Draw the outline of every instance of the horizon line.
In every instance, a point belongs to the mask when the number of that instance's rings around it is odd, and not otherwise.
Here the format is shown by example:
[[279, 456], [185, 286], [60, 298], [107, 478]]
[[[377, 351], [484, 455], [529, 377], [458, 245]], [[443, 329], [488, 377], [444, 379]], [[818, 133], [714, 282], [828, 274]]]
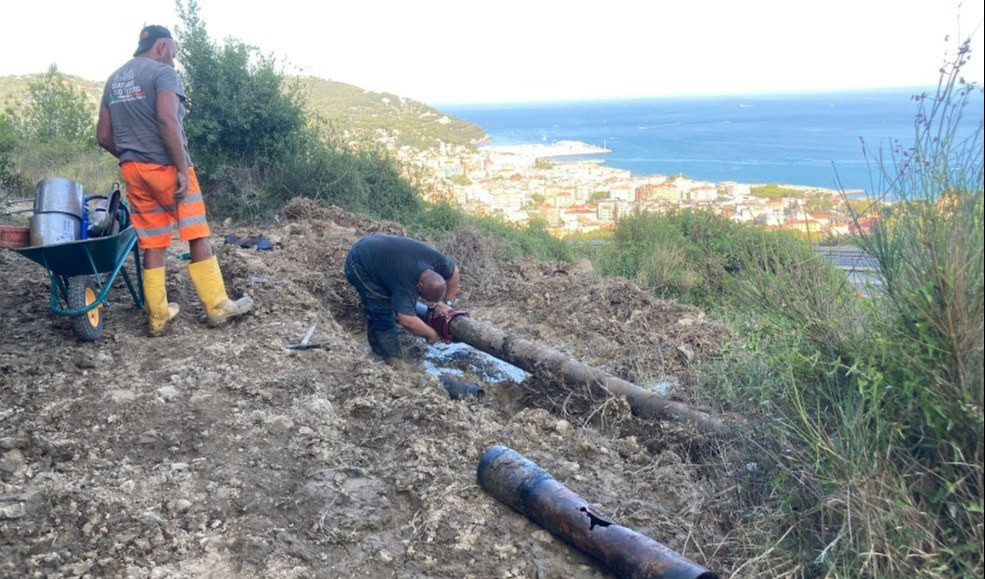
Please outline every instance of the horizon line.
[[759, 98], [785, 96], [808, 96], [839, 95], [865, 93], [917, 91], [913, 94], [936, 90], [936, 85], [929, 84], [924, 86], [916, 85], [900, 85], [879, 87], [815, 89], [792, 89], [772, 91], [746, 91], [736, 92], [656, 94], [644, 95], [571, 98], [555, 98], [515, 100], [464, 101], [419, 101], [433, 107], [449, 106], [456, 107], [504, 105], [546, 105], [627, 101], [718, 98], [727, 97]]
[[[391, 95], [406, 99], [413, 100], [434, 108], [445, 107], [469, 107], [543, 105], [600, 103], [607, 102], [623, 102], [653, 100], [695, 99], [732, 97], [759, 98], [785, 96], [811, 96], [885, 92], [917, 91], [913, 94], [936, 90], [936, 84], [916, 85], [897, 85], [874, 87], [841, 87], [829, 88], [764, 90], [685, 93], [579, 97], [524, 98], [504, 100], [426, 100], [402, 95], [394, 92], [373, 90], [348, 82], [305, 73], [290, 74], [284, 73], [283, 77], [306, 77], [344, 84], [369, 92]], [[82, 76], [59, 70], [61, 74], [87, 82], [98, 83], [103, 81], [89, 79]], [[41, 72], [4, 74], [0, 77], [19, 77], [47, 74], [46, 70]], [[984, 85], [981, 81], [972, 81], [968, 84]]]

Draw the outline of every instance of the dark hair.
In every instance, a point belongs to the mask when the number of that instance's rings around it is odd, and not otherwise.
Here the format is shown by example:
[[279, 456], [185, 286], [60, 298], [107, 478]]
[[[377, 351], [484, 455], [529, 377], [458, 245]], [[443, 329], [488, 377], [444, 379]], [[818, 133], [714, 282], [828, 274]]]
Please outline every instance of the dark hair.
[[171, 39], [172, 35], [168, 29], [159, 25], [148, 25], [143, 28], [140, 33], [138, 47], [134, 54], [135, 57], [144, 52], [150, 50], [159, 39], [164, 38]]

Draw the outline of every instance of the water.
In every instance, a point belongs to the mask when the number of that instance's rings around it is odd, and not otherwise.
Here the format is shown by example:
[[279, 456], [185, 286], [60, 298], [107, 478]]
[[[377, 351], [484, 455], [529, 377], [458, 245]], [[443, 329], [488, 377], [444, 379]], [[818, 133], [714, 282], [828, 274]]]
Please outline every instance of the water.
[[509, 380], [519, 384], [525, 380], [528, 374], [522, 370], [506, 362], [475, 349], [463, 343], [453, 343], [449, 344], [436, 344], [429, 348], [425, 354], [423, 362], [426, 371], [433, 376], [448, 375], [455, 377], [464, 377], [463, 367], [480, 378], [482, 382], [491, 383]]
[[[867, 149], [888, 151], [895, 139], [908, 148], [914, 140], [917, 105], [911, 98], [917, 89], [802, 95], [701, 97], [589, 102], [442, 106], [443, 111], [480, 125], [497, 145], [506, 145], [575, 140], [609, 148], [613, 153], [589, 157], [605, 160], [606, 165], [629, 170], [635, 175], [661, 174], [670, 175], [685, 174], [693, 179], [717, 182], [727, 180], [749, 183], [781, 183], [839, 188], [868, 190], [878, 179], [877, 168], [872, 166], [872, 180], [859, 138], [864, 138]], [[982, 106], [980, 94], [965, 110], [967, 125], [972, 128], [981, 120]]]

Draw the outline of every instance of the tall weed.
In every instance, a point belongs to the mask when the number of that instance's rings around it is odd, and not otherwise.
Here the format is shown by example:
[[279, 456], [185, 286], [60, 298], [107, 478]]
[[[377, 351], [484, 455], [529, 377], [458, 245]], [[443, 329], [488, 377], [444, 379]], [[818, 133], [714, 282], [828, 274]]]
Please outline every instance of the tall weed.
[[[741, 496], [750, 509], [737, 519], [737, 534], [745, 537], [749, 558], [742, 572], [810, 576], [983, 576], [982, 472], [983, 249], [983, 186], [982, 123], [969, 133], [960, 128], [968, 96], [980, 88], [965, 84], [959, 73], [968, 53], [964, 43], [954, 61], [946, 65], [935, 95], [919, 95], [913, 148], [896, 147], [886, 158], [870, 154], [883, 186], [870, 200], [871, 210], [856, 212], [857, 243], [876, 259], [883, 284], [871, 297], [859, 296], [824, 264], [772, 243], [764, 243], [725, 285], [725, 301], [736, 306], [728, 314], [744, 336], [720, 365], [706, 369], [709, 387], [723, 403], [752, 418], [755, 429], [744, 438], [749, 454], [765, 467], [745, 479]], [[762, 524], [773, 525], [774, 533], [763, 533]]]

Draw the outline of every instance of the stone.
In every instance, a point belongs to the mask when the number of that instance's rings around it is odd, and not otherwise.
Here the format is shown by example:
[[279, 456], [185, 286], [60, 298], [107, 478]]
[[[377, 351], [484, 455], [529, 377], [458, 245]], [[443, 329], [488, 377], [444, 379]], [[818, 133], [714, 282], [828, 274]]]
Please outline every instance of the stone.
[[182, 514], [188, 512], [192, 505], [192, 502], [186, 499], [179, 499], [173, 502], [173, 509], [175, 513]]
[[166, 402], [170, 402], [176, 399], [180, 396], [180, 391], [173, 386], [168, 385], [161, 387], [156, 390], [157, 394]]
[[548, 544], [554, 542], [553, 536], [549, 532], [542, 530], [537, 530], [532, 533], [532, 537], [539, 542]]
[[4, 520], [17, 519], [26, 516], [26, 509], [23, 503], [17, 503], [5, 505], [0, 505], [0, 520]]
[[22, 474], [26, 471], [27, 465], [26, 461], [21, 451], [16, 448], [5, 452], [0, 460], [0, 474], [5, 474], [9, 476], [18, 476]]

